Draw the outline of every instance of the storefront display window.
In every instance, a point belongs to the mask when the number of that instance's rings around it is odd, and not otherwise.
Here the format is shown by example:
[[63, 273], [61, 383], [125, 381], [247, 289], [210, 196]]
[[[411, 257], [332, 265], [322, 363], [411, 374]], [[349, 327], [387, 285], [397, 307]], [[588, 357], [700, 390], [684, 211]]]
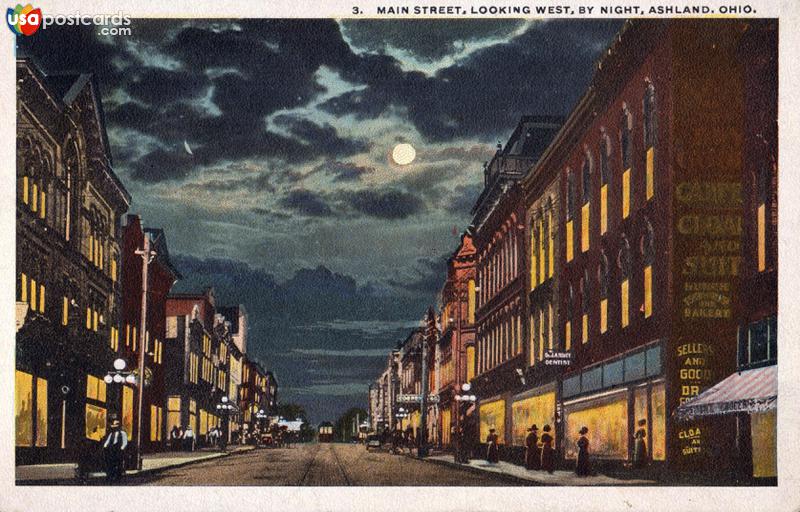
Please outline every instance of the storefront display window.
[[607, 459], [619, 459], [626, 460], [628, 456], [628, 440], [629, 436], [628, 421], [628, 402], [626, 394], [616, 394], [612, 397], [589, 401], [565, 407], [566, 417], [565, 457], [569, 459], [577, 458], [577, 448], [576, 441], [580, 437], [579, 430], [584, 426], [588, 427], [589, 449], [593, 457]]
[[666, 401], [665, 386], [663, 382], [652, 386], [651, 391], [651, 409], [652, 413], [651, 424], [651, 441], [650, 446], [653, 460], [662, 461], [666, 459]]
[[132, 388], [128, 386], [123, 386], [122, 391], [122, 426], [130, 440], [133, 435], [133, 397], [134, 393]]
[[15, 376], [15, 413], [16, 435], [16, 446], [31, 446], [33, 443], [33, 416], [32, 418], [33, 407], [32, 403], [33, 399], [32, 383], [33, 379], [32, 375], [24, 372], [16, 371]]
[[516, 446], [524, 446], [526, 437], [528, 433], [527, 430], [532, 424], [536, 424], [540, 430], [547, 424], [555, 427], [555, 401], [556, 397], [555, 392], [549, 392], [543, 394], [515, 401], [512, 405], [512, 444]]
[[777, 437], [776, 418], [776, 410], [772, 410], [765, 413], [755, 413], [751, 415], [752, 460], [753, 462], [753, 476], [757, 478], [770, 477], [777, 477], [777, 452], [776, 441]]
[[501, 444], [505, 443], [504, 435], [505, 433], [505, 400], [497, 400], [495, 401], [481, 404], [479, 411], [480, 417], [480, 437], [482, 443], [488, 437], [490, 428], [495, 428], [495, 433], [498, 437], [498, 442]]
[[87, 403], [85, 412], [86, 418], [86, 437], [100, 442], [105, 437], [106, 429], [106, 409], [98, 406]]

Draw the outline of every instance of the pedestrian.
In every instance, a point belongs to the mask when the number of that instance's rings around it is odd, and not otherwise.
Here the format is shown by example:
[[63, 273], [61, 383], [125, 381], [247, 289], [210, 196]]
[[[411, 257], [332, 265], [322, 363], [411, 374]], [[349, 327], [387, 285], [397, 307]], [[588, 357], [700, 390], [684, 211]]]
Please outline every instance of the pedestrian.
[[180, 432], [178, 426], [174, 425], [170, 431], [169, 438], [170, 443], [170, 447], [172, 451], [176, 451], [179, 449], [180, 439]]
[[589, 457], [589, 441], [586, 435], [589, 431], [587, 427], [583, 426], [579, 431], [580, 437], [577, 441], [578, 451], [575, 473], [580, 476], [586, 476], [590, 475], [591, 471]]
[[486, 441], [487, 445], [487, 462], [492, 463], [497, 463], [499, 459], [498, 435], [495, 433], [495, 429], [491, 428], [488, 435]]
[[638, 422], [639, 429], [635, 432], [634, 439], [634, 459], [633, 464], [635, 468], [643, 468], [647, 466], [648, 460], [646, 441], [646, 419], [640, 419]]
[[195, 450], [196, 440], [194, 432], [190, 424], [185, 430], [183, 437], [184, 450], [192, 452]]
[[538, 445], [539, 438], [538, 435], [538, 428], [536, 424], [533, 424], [531, 428], [528, 429], [529, 433], [526, 438], [525, 468], [529, 470], [536, 470], [540, 469], [541, 451]]
[[456, 463], [460, 463], [460, 454], [461, 448], [460, 429], [453, 425], [450, 430], [451, 434], [450, 435], [453, 449], [454, 461]]
[[112, 418], [111, 427], [103, 444], [103, 448], [105, 452], [106, 476], [108, 482], [114, 483], [120, 481], [124, 474], [124, 458], [125, 452], [128, 442], [127, 433], [120, 428], [120, 421], [116, 418]]
[[552, 443], [553, 443], [554, 439], [550, 433], [551, 429], [549, 424], [543, 427], [543, 433], [541, 437], [542, 446], [541, 461], [541, 468], [551, 474], [554, 472], [554, 451]]

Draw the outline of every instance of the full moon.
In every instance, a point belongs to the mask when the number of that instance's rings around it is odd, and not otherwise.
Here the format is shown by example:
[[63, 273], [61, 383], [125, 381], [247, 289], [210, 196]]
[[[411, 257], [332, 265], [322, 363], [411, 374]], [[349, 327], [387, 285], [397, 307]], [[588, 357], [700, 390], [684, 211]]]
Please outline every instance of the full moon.
[[405, 143], [400, 143], [395, 146], [392, 152], [392, 158], [396, 164], [401, 165], [408, 165], [414, 160], [416, 156], [416, 152], [414, 148], [411, 144]]

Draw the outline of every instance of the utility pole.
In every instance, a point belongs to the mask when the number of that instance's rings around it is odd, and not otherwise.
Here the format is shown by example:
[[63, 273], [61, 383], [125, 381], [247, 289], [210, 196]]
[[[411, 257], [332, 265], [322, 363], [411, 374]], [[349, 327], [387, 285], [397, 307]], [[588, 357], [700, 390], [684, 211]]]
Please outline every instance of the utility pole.
[[422, 344], [422, 354], [421, 399], [421, 408], [420, 423], [418, 439], [418, 458], [426, 457], [428, 453], [427, 446], [427, 415], [428, 389], [428, 344], [431, 339], [435, 340], [436, 334], [436, 324], [434, 308], [431, 305], [428, 310], [427, 321], [427, 331], [423, 337]]
[[143, 260], [142, 271], [142, 286], [141, 315], [138, 372], [138, 386], [139, 388], [137, 410], [138, 410], [137, 421], [137, 441], [136, 445], [137, 455], [137, 469], [142, 470], [142, 452], [141, 448], [142, 436], [142, 423], [143, 401], [145, 382], [145, 362], [147, 335], [147, 305], [148, 283], [148, 269], [149, 265], [156, 253], [150, 249], [150, 239], [149, 234], [145, 232], [144, 236], [143, 249], [134, 251], [136, 255], [141, 255]]

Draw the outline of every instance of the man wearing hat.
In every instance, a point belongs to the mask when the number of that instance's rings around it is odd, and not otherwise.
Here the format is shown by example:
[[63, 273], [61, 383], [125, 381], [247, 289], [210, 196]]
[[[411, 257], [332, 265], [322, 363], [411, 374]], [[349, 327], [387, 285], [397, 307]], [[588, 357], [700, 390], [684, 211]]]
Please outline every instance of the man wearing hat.
[[124, 474], [124, 455], [128, 442], [127, 433], [120, 428], [120, 420], [114, 415], [111, 421], [110, 429], [103, 444], [103, 448], [105, 453], [106, 471], [107, 479], [110, 482], [118, 482]]
[[536, 424], [533, 424], [531, 428], [528, 429], [529, 434], [527, 435], [525, 443], [526, 444], [525, 463], [526, 469], [531, 470], [535, 469], [536, 470], [540, 469], [540, 464], [541, 452], [538, 445], [538, 428]]

